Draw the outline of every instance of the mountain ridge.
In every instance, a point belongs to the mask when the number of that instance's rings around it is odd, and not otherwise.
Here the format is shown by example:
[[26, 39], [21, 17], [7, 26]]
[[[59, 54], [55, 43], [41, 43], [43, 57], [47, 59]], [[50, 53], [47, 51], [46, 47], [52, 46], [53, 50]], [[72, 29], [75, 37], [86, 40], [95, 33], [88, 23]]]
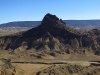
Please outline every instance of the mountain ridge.
[[100, 49], [99, 45], [100, 45], [99, 41], [100, 41], [99, 39], [100, 37], [98, 36], [100, 33], [98, 29], [97, 30], [93, 30], [88, 32], [84, 32], [80, 30], [75, 29], [67, 25], [60, 19], [54, 15], [50, 14], [46, 14], [43, 19], [40, 25], [25, 32], [20, 34], [21, 35], [6, 36], [0, 37], [0, 48], [6, 50], [12, 49], [13, 51], [13, 52], [17, 50], [27, 50], [34, 49], [36, 51], [42, 51], [46, 53], [55, 52], [60, 53], [75, 54], [75, 53], [80, 54], [87, 54], [85, 53], [91, 50], [93, 51], [94, 55], [97, 54], [95, 55], [100, 55], [100, 51], [99, 49]]

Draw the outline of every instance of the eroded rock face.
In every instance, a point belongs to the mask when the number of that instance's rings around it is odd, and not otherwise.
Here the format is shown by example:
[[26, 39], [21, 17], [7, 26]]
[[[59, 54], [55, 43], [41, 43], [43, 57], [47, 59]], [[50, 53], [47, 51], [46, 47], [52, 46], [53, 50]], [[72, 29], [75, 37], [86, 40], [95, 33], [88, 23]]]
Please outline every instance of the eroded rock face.
[[18, 66], [11, 63], [11, 59], [7, 59], [3, 58], [1, 60], [3, 64], [2, 63], [2, 67], [0, 71], [0, 75], [25, 75], [24, 69], [23, 71], [19, 66]]
[[59, 66], [55, 65], [51, 66], [47, 68], [42, 71], [37, 72], [37, 75], [99, 75], [100, 71], [100, 68], [91, 66], [89, 67], [84, 67], [80, 65], [70, 65], [66, 64], [68, 65], [57, 65]]
[[67, 25], [60, 19], [54, 15], [48, 13], [48, 14], [45, 15], [41, 23], [42, 24], [35, 28], [34, 28], [22, 33], [19, 34], [21, 35], [15, 34], [17, 35], [12, 35], [1, 37], [0, 38], [0, 49], [6, 50], [10, 49], [14, 50], [18, 50], [21, 51], [22, 49], [27, 50], [33, 48], [39, 51], [43, 50], [47, 52], [54, 51], [52, 52], [57, 51], [65, 51], [67, 53], [69, 48], [74, 51], [71, 51], [74, 53], [75, 53], [74, 50], [77, 49], [81, 50], [80, 49], [81, 46], [81, 48], [84, 47], [82, 48], [90, 47], [94, 50], [94, 54], [98, 55], [97, 51], [98, 53], [100, 49], [99, 30], [93, 30], [89, 32], [84, 32], [80, 30], [75, 30], [77, 29], [72, 28]]
[[3, 57], [2, 62], [5, 64], [2, 65], [1, 74], [2, 75], [15, 75], [16, 71], [15, 68], [11, 63], [11, 59], [4, 59]]

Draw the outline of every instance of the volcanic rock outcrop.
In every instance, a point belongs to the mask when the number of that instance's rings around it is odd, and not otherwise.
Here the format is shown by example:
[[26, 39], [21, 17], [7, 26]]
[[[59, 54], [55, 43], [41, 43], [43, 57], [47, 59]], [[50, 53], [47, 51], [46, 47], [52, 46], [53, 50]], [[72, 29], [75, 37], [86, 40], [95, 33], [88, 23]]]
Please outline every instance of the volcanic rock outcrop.
[[[88, 32], [84, 32], [80, 30], [75, 29], [71, 27], [70, 27], [64, 23], [61, 19], [58, 18], [54, 15], [52, 15], [48, 13], [48, 14], [45, 15], [41, 23], [42, 24], [35, 28], [33, 28], [25, 32], [21, 33], [19, 34], [21, 35], [12, 35], [0, 37], [0, 49], [7, 50], [12, 49], [14, 51], [15, 49], [24, 50], [32, 49], [32, 48], [36, 50], [37, 51], [43, 51], [47, 53], [50, 52], [56, 52], [61, 53], [59, 52], [72, 53], [76, 53], [85, 54], [86, 50], [90, 49], [91, 48], [93, 50], [94, 54], [99, 55], [100, 55], [100, 44], [99, 39], [100, 39], [99, 35], [98, 30], [96, 30]], [[70, 50], [71, 48], [71, 52]]]

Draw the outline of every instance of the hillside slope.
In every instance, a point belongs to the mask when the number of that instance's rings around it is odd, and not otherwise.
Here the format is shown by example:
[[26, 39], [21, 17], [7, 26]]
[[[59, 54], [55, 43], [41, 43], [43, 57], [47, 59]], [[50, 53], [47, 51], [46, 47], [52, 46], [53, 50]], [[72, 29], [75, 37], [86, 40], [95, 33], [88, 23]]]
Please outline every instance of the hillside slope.
[[20, 34], [1, 37], [0, 38], [0, 49], [9, 50], [9, 49], [16, 50], [24, 50], [35, 49], [35, 51], [42, 51], [46, 53], [54, 52], [58, 53], [62, 53], [63, 52], [69, 54], [76, 54], [74, 53], [81, 54], [85, 54], [90, 51], [91, 53], [91, 50], [93, 54], [100, 55], [100, 45], [99, 40], [100, 42], [99, 38], [100, 40], [99, 34], [100, 34], [99, 30], [95, 29], [96, 30], [92, 30], [88, 32], [84, 32], [80, 30], [77, 30], [71, 27], [70, 27], [64, 22], [60, 19], [54, 15], [48, 14], [46, 14], [43, 19], [40, 25], [25, 32]]

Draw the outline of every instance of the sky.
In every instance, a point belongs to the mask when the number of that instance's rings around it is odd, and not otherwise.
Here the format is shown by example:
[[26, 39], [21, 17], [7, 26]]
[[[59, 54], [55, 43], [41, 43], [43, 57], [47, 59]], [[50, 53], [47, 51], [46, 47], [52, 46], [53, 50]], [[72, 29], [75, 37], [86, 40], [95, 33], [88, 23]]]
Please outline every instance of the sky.
[[64, 20], [83, 20], [96, 19], [100, 19], [100, 0], [0, 0], [0, 24], [3, 23], [11, 22], [16, 21], [41, 21], [46, 14], [49, 13], [50, 13], [57, 16], [58, 17]]

